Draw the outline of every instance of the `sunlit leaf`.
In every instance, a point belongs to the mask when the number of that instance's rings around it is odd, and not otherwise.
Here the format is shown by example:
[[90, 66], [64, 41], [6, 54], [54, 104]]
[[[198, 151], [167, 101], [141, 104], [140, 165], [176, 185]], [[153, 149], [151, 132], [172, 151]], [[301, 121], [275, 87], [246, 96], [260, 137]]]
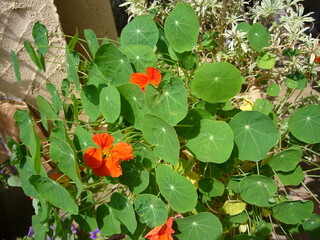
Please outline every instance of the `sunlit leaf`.
[[259, 161], [265, 157], [270, 149], [276, 144], [278, 140], [280, 135], [274, 124], [271, 119], [262, 113], [254, 111], [244, 111], [235, 115], [229, 124], [232, 129], [234, 133], [234, 139], [239, 151], [239, 159], [244, 160]]
[[180, 175], [170, 167], [166, 165], [159, 165], [156, 169], [156, 181], [159, 186], [160, 192], [163, 196], [169, 203], [170, 207], [175, 211], [183, 213], [193, 210], [195, 208], [197, 201], [197, 195], [196, 190], [193, 184], [188, 180], [184, 177]]
[[311, 144], [318, 143], [320, 142], [320, 106], [318, 105], [309, 105], [302, 108], [298, 109], [293, 113], [288, 122], [288, 126], [290, 131], [293, 135], [295, 137], [301, 141]]
[[222, 239], [223, 232], [221, 223], [217, 217], [211, 213], [207, 212], [202, 212], [192, 216], [181, 218], [174, 220], [177, 222], [178, 228], [181, 233], [176, 235], [179, 240], [218, 240]]
[[182, 3], [175, 6], [175, 7], [167, 18], [164, 25], [164, 31], [167, 39], [171, 45], [172, 48], [177, 52], [181, 53], [187, 51], [191, 51], [195, 46], [197, 42], [199, 33], [199, 22], [196, 14], [192, 7], [185, 3]]

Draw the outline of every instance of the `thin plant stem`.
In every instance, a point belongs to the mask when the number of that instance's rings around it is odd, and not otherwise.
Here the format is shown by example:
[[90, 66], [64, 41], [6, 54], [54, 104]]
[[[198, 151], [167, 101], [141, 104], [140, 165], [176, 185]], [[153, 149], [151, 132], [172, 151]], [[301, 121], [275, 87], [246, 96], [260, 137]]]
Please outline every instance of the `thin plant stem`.
[[319, 199], [312, 193], [312, 192], [305, 184], [302, 180], [301, 183], [303, 186], [309, 193], [318, 203], [319, 205], [320, 203]]

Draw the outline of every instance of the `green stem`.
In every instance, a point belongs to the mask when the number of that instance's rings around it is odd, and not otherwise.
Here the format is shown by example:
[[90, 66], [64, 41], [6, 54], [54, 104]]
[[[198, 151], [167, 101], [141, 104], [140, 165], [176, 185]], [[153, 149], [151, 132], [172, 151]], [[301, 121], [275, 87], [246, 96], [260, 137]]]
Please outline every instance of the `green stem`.
[[319, 205], [320, 203], [320, 201], [318, 199], [311, 191], [305, 184], [302, 180], [301, 183], [304, 187], [309, 193], [318, 203]]

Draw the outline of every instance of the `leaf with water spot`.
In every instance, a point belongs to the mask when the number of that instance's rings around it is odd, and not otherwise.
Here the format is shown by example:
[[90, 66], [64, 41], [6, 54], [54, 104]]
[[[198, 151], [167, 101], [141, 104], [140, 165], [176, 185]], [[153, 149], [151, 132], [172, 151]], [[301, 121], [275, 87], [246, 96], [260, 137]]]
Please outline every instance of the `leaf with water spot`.
[[173, 127], [169, 125], [166, 121], [161, 118], [148, 114], [147, 114], [142, 118], [141, 127], [142, 132], [147, 142], [154, 146], [153, 150], [156, 156], [172, 164], [176, 164], [178, 160], [179, 156], [180, 145], [179, 142], [178, 137]]
[[226, 102], [227, 101], [238, 93], [240, 92], [243, 81], [240, 71], [236, 67], [231, 64], [227, 62], [218, 62], [214, 63], [204, 64], [195, 71], [194, 78], [190, 84], [191, 92], [196, 96], [210, 103]]
[[196, 137], [191, 139], [187, 143], [187, 147], [197, 156], [195, 157], [201, 161], [206, 162], [222, 163], [228, 160], [231, 154], [234, 145], [233, 140], [233, 134], [232, 130], [227, 123], [221, 121], [217, 121], [208, 119], [202, 119], [200, 122], [200, 133]]
[[197, 195], [196, 190], [193, 184], [189, 180], [184, 177], [180, 175], [170, 167], [166, 165], [159, 165], [156, 169], [156, 181], [159, 187], [160, 191], [162, 195], [168, 202], [171, 208], [175, 211], [179, 212], [184, 213], [188, 211], [192, 211], [195, 207], [197, 203]]
[[178, 226], [178, 229], [180, 233], [176, 235], [179, 240], [218, 240], [222, 239], [223, 232], [222, 225], [220, 221], [216, 216], [211, 213], [207, 212], [202, 212], [195, 215], [183, 218], [179, 218], [175, 220]]
[[298, 109], [293, 113], [288, 122], [288, 126], [290, 131], [294, 137], [295, 137], [301, 141], [311, 144], [318, 143], [320, 142], [320, 106], [318, 105], [311, 105]]
[[175, 6], [175, 7], [167, 18], [164, 25], [164, 29], [165, 35], [171, 46], [175, 51], [181, 53], [187, 51], [191, 51], [195, 46], [197, 42], [199, 33], [199, 22], [196, 14], [192, 7], [185, 3], [182, 3]]
[[138, 195], [134, 202], [134, 206], [136, 211], [139, 216], [142, 223], [146, 223], [148, 227], [152, 228], [156, 226], [160, 226], [166, 222], [168, 217], [167, 208], [163, 201], [155, 196], [151, 194], [142, 194]]
[[271, 119], [262, 113], [254, 111], [244, 111], [235, 115], [229, 124], [232, 129], [234, 133], [234, 140], [238, 148], [239, 152], [239, 159], [244, 160], [259, 161], [265, 157], [270, 149], [277, 143], [280, 136], [279, 132]]
[[157, 27], [154, 21], [147, 16], [143, 15], [134, 18], [134, 20], [132, 21], [124, 27], [121, 33], [120, 39], [121, 45], [125, 46], [130, 45], [146, 45], [151, 47], [155, 46], [158, 40], [159, 34]]
[[245, 177], [241, 180], [239, 185], [240, 193], [241, 198], [246, 202], [260, 207], [265, 207], [270, 206], [270, 203], [267, 201], [276, 193], [277, 189], [277, 183], [272, 179], [262, 175], [250, 175], [252, 176]]

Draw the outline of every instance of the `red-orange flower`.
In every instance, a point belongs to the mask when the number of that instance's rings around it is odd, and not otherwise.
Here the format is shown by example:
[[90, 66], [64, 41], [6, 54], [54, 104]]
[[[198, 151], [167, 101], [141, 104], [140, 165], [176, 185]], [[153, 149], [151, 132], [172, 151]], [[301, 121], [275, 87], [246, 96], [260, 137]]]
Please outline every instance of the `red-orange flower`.
[[122, 170], [120, 164], [120, 160], [124, 161], [129, 160], [134, 158], [133, 153], [132, 146], [128, 144], [123, 142], [119, 142], [112, 146], [114, 139], [110, 134], [106, 133], [100, 134], [95, 134], [92, 138], [95, 143], [100, 147], [98, 148], [94, 148], [92, 147], [86, 150], [83, 156], [85, 164], [91, 168], [92, 168], [93, 172], [98, 175], [102, 177], [108, 175], [112, 177], [117, 177], [122, 175]]
[[146, 70], [146, 73], [134, 73], [131, 75], [130, 82], [139, 85], [142, 90], [145, 91], [145, 87], [149, 84], [151, 84], [155, 86], [156, 87], [158, 87], [162, 77], [160, 72], [156, 69], [152, 67], [148, 67]]
[[170, 217], [165, 224], [156, 227], [147, 234], [144, 238], [147, 238], [151, 240], [173, 240], [172, 234], [176, 232], [172, 229], [172, 225], [173, 221], [171, 217]]

